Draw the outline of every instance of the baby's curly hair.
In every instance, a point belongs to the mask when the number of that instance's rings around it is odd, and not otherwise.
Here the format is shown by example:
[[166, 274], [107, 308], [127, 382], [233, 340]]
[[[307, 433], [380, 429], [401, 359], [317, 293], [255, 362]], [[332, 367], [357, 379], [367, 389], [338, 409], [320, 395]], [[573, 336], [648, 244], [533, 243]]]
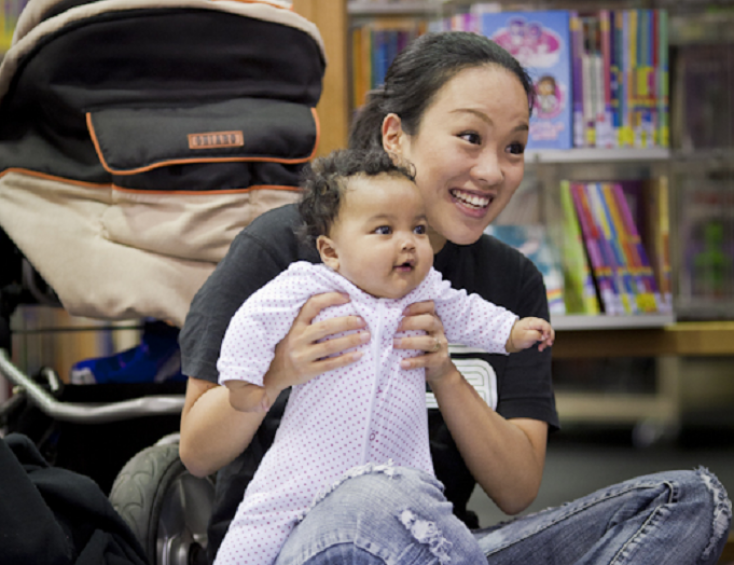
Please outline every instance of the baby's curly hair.
[[315, 245], [316, 239], [321, 235], [327, 235], [338, 215], [342, 197], [349, 179], [358, 175], [375, 176], [382, 174], [402, 176], [414, 182], [415, 174], [412, 165], [407, 163], [396, 163], [388, 153], [382, 150], [372, 150], [366, 151], [345, 149], [335, 151], [327, 156], [315, 159], [303, 170], [301, 186], [303, 193], [299, 206], [299, 212], [304, 222], [299, 234], [308, 244]]

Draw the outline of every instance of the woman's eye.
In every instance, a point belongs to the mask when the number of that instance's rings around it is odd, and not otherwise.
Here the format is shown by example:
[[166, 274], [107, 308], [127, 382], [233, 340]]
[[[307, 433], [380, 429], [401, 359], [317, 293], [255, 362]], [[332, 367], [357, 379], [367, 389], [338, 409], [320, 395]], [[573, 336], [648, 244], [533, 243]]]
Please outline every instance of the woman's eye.
[[374, 233], [381, 235], [389, 235], [391, 232], [391, 228], [388, 226], [381, 226], [377, 228], [376, 228]]
[[477, 145], [481, 143], [481, 137], [479, 134], [472, 132], [466, 132], [459, 135], [460, 138], [472, 144]]
[[509, 145], [508, 150], [509, 153], [514, 154], [523, 154], [525, 150], [525, 148], [524, 144], [517, 142]]
[[420, 235], [424, 235], [426, 232], [426, 226], [424, 225], [418, 225], [413, 229], [414, 233]]

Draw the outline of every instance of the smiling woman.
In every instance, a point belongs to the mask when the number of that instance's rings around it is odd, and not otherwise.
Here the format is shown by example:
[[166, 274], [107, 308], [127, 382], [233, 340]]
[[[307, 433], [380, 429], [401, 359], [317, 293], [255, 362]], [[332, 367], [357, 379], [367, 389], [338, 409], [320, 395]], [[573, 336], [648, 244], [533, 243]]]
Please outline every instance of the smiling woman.
[[[526, 509], [538, 493], [543, 472], [548, 431], [559, 426], [553, 397], [550, 348], [533, 348], [508, 356], [465, 347], [452, 358], [447, 347], [452, 326], [476, 323], [471, 312], [449, 322], [432, 300], [407, 304], [395, 329], [403, 335], [380, 334], [402, 357], [402, 369], [425, 369], [425, 379], [439, 408], [427, 410], [432, 466], [444, 489], [427, 473], [406, 468], [390, 473], [355, 470], [318, 502], [289, 536], [277, 558], [276, 565], [318, 565], [336, 562], [367, 564], [435, 562], [428, 539], [414, 535], [416, 524], [434, 523], [435, 537], [452, 563], [478, 563], [476, 542], [489, 563], [538, 563], [544, 554], [553, 564], [581, 561], [609, 562], [634, 545], [633, 562], [659, 562], [658, 547], [666, 547], [666, 563], [712, 565], [720, 553], [731, 514], [730, 503], [713, 475], [692, 471], [644, 477], [568, 505], [467, 536], [467, 528], [479, 525], [466, 506], [476, 483], [505, 513], [514, 514]], [[351, 148], [385, 150], [395, 159], [414, 164], [416, 189], [423, 199], [435, 269], [456, 289], [464, 289], [524, 317], [550, 319], [542, 276], [526, 257], [482, 232], [508, 203], [523, 177], [525, 146], [534, 91], [526, 72], [507, 52], [486, 38], [474, 33], [450, 32], [420, 36], [398, 55], [387, 73], [383, 87], [372, 93], [351, 130]], [[180, 337], [184, 373], [190, 376], [182, 419], [180, 457], [194, 474], [204, 475], [224, 467], [217, 484], [219, 505], [210, 526], [209, 549], [215, 551], [255, 470], [272, 441], [286, 391], [266, 414], [238, 412], [230, 403], [227, 388], [218, 386], [217, 360], [225, 328], [242, 301], [297, 261], [322, 262], [318, 253], [295, 235], [303, 221], [295, 206], [287, 206], [264, 215], [237, 236], [228, 253], [195, 298]], [[279, 390], [315, 380], [326, 371], [359, 363], [355, 350], [364, 346], [366, 320], [344, 308], [349, 300], [341, 293], [330, 292], [308, 298], [278, 346], [263, 378], [264, 386]], [[333, 400], [311, 405], [316, 414], [340, 405], [344, 382], [333, 383]], [[490, 394], [481, 397], [464, 373], [485, 375]], [[621, 524], [599, 519], [608, 515], [625, 516]], [[364, 449], [375, 447], [367, 433], [360, 443]], [[663, 528], [649, 527], [663, 514]], [[321, 317], [324, 310], [341, 313], [335, 317]], [[377, 335], [371, 335], [370, 347], [376, 347]], [[424, 400], [419, 417], [427, 416]]]

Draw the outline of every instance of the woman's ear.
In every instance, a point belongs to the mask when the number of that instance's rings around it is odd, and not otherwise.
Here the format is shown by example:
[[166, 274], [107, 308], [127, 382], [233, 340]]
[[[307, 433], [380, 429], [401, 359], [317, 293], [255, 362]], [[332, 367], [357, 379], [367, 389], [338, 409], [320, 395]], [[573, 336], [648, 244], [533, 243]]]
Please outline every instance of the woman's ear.
[[322, 262], [336, 272], [339, 270], [339, 263], [338, 254], [333, 241], [329, 238], [321, 234], [317, 239], [316, 243], [318, 252], [319, 252]]
[[401, 142], [404, 134], [400, 117], [393, 113], [390, 113], [384, 118], [381, 131], [382, 135], [383, 147], [386, 152], [400, 155], [402, 152]]

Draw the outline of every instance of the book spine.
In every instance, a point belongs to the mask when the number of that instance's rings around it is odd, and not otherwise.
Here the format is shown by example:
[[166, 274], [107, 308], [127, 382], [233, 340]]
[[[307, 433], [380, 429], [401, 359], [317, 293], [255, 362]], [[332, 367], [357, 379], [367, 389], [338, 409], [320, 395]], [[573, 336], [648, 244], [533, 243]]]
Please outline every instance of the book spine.
[[651, 258], [661, 297], [661, 310], [667, 313], [672, 312], [672, 292], [671, 269], [669, 246], [669, 205], [668, 182], [667, 177], [661, 176], [648, 184], [648, 197], [650, 205], [649, 240], [651, 244]]
[[582, 93], [583, 99], [584, 143], [586, 147], [596, 147], [596, 109], [597, 99], [596, 90], [597, 86], [596, 81], [595, 46], [594, 27], [590, 17], [582, 17], [583, 48], [581, 58]]
[[576, 147], [583, 147], [586, 145], [585, 140], [583, 81], [583, 33], [581, 20], [576, 12], [570, 12], [569, 17], [569, 25], [571, 33], [572, 82], [573, 88], [572, 102], [573, 114], [573, 145]]
[[609, 211], [603, 198], [601, 183], [590, 183], [586, 186], [588, 193], [593, 217], [600, 229], [601, 235], [601, 247], [607, 263], [610, 267], [615, 281], [622, 310], [621, 313], [628, 314], [633, 314], [637, 312], [632, 281], [618, 247], [618, 239], [609, 215]]
[[600, 146], [608, 148], [614, 147], [613, 135], [612, 112], [612, 40], [611, 15], [609, 10], [601, 10], [599, 13], [599, 20], [601, 39], [602, 73], [604, 106], [602, 118], [602, 142]]
[[638, 285], [638, 305], [643, 312], [659, 312], [660, 296], [651, 265], [641, 239], [638, 228], [633, 218], [621, 185], [617, 183], [612, 183], [608, 197], [612, 203], [610, 207], [616, 209], [624, 248]]
[[613, 53], [615, 64], [615, 82], [613, 88], [613, 102], [615, 137], [615, 144], [618, 148], [624, 146], [624, 127], [625, 97], [626, 79], [624, 71], [625, 50], [624, 23], [624, 10], [617, 10], [613, 12], [614, 46]]
[[612, 315], [620, 313], [618, 294], [611, 272], [611, 268], [605, 261], [601, 251], [599, 230], [594, 222], [584, 186], [582, 183], [572, 183], [571, 190], [589, 259], [605, 313]]
[[662, 147], [669, 147], [669, 80], [668, 23], [668, 14], [666, 10], [662, 9], [658, 11], [657, 23], [658, 43], [658, 64], [656, 76], [657, 90], [658, 95], [657, 99], [658, 129], [658, 144]]
[[567, 313], [576, 313], [592, 315], [600, 313], [600, 308], [584, 245], [582, 234], [571, 191], [571, 183], [563, 180], [560, 185], [560, 195], [562, 208], [564, 292]]

